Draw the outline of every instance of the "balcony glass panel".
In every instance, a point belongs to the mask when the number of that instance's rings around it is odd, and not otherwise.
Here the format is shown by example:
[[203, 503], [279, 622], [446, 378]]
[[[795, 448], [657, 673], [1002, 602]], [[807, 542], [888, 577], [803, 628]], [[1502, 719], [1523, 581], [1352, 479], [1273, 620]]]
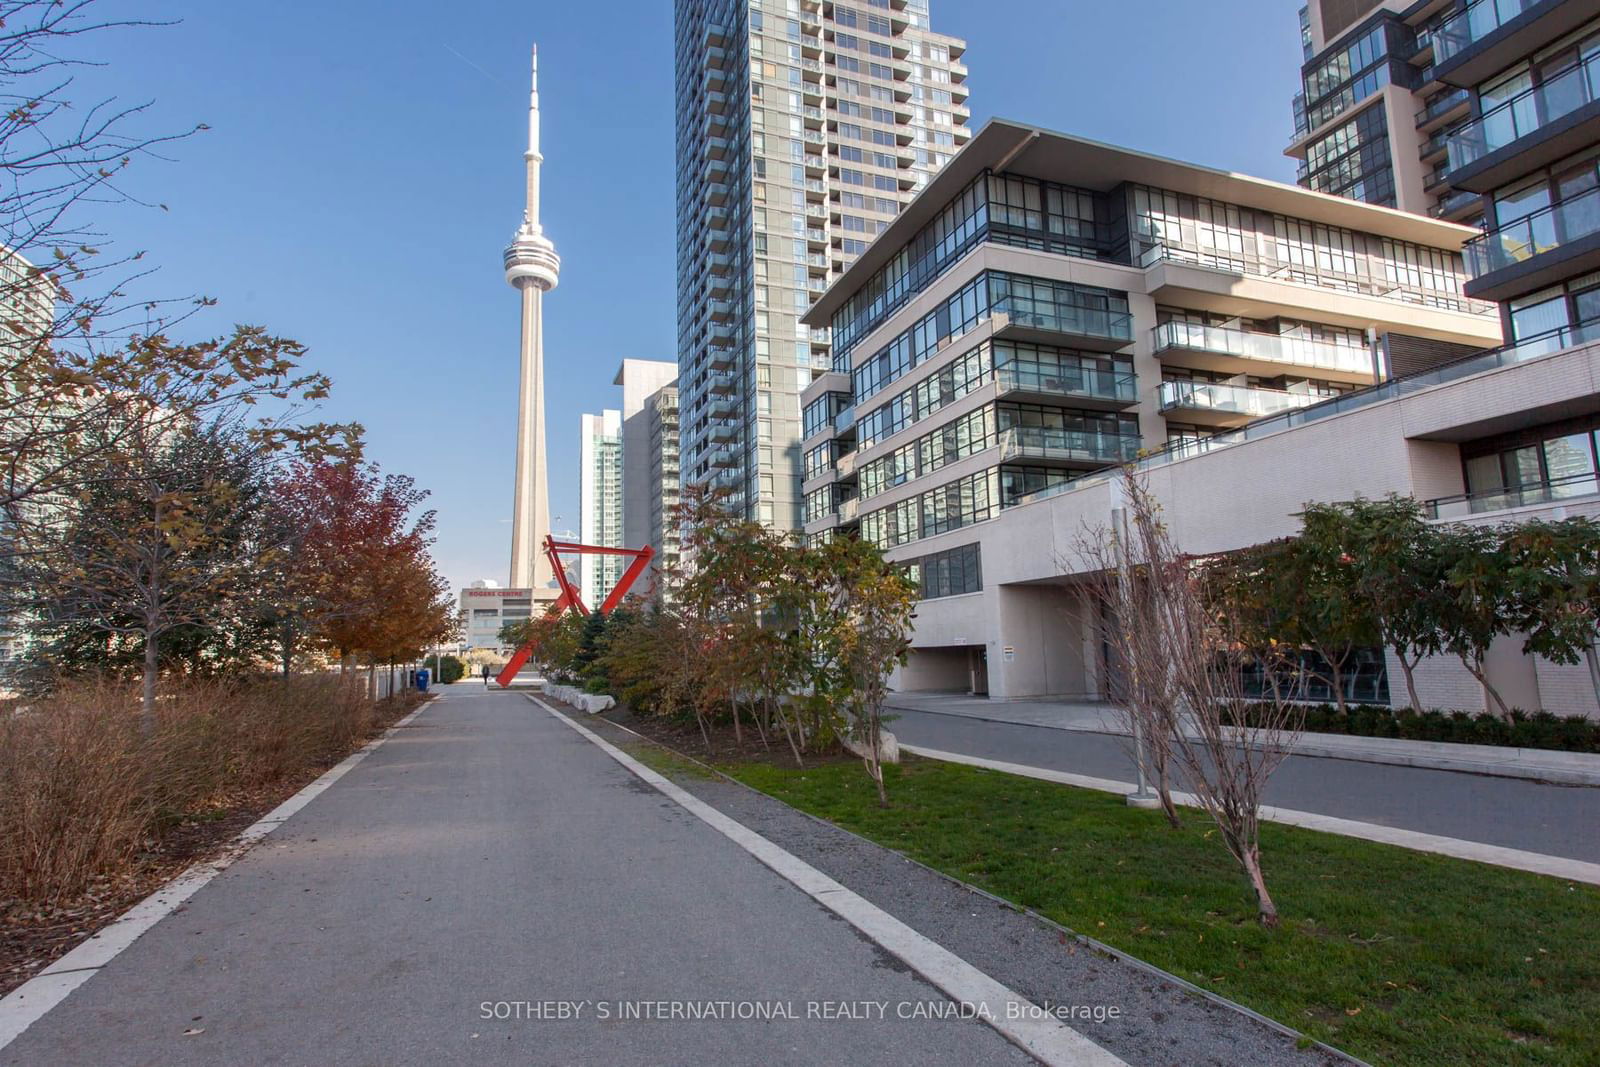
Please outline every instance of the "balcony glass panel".
[[996, 305], [994, 310], [1009, 315], [1010, 324], [1048, 331], [1074, 335], [1098, 337], [1131, 343], [1132, 335], [1131, 318], [1129, 314], [1101, 309], [1081, 307], [1054, 302], [1007, 298]]
[[1014, 360], [997, 368], [995, 373], [1001, 392], [1022, 390], [1066, 396], [1087, 396], [1131, 403], [1137, 399], [1135, 374], [1128, 372], [1112, 372], [1090, 367], [1077, 367]]
[[1467, 166], [1600, 98], [1600, 55], [1590, 55], [1578, 64], [1538, 85], [1517, 94], [1454, 132], [1448, 140], [1449, 165], [1452, 170]]
[[1469, 242], [1464, 249], [1469, 270], [1475, 278], [1518, 263], [1572, 241], [1600, 232], [1600, 187], [1510, 222]]
[[1077, 460], [1102, 463], [1117, 463], [1132, 460], [1140, 449], [1140, 439], [1133, 435], [1092, 431], [1069, 430], [1055, 427], [1021, 426], [1004, 430], [1000, 436], [1002, 460], [1019, 456], [1035, 458]]
[[1266, 361], [1354, 373], [1369, 373], [1372, 368], [1372, 356], [1364, 349], [1282, 335], [1266, 334], [1176, 321], [1160, 325], [1154, 330], [1155, 350], [1181, 348]]
[[1537, 483], [1493, 489], [1430, 500], [1425, 505], [1428, 516], [1435, 519], [1451, 519], [1520, 507], [1551, 503], [1572, 498], [1600, 493], [1600, 475], [1589, 473]]
[[1434, 33], [1435, 62], [1440, 63], [1460, 53], [1473, 43], [1482, 39], [1535, 4], [1540, 0], [1477, 0], [1464, 10], [1442, 23]]
[[1160, 406], [1163, 411], [1173, 408], [1206, 409], [1252, 417], [1261, 417], [1305, 406], [1324, 398], [1302, 393], [1221, 384], [1183, 381], [1162, 382], [1160, 390]]

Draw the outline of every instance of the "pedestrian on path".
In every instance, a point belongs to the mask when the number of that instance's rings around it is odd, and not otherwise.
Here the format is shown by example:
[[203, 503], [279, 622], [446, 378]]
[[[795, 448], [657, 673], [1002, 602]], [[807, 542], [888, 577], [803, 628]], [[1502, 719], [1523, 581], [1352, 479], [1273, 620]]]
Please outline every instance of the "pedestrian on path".
[[491, 675], [491, 670], [488, 664], [481, 665], [481, 674], [485, 689], [489, 688], [489, 684]]

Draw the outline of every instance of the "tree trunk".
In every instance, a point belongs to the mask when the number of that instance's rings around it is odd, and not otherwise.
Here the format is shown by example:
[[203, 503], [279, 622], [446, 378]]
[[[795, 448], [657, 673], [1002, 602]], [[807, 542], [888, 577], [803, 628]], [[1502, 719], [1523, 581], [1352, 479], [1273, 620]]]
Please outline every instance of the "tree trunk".
[[1259, 850], [1254, 847], [1243, 850], [1241, 862], [1244, 867], [1257, 899], [1258, 909], [1258, 918], [1262, 925], [1271, 928], [1277, 927], [1279, 922], [1278, 912], [1265, 884], [1259, 861]]
[[1169, 758], [1167, 753], [1150, 745], [1152, 770], [1159, 799], [1164, 813], [1172, 829], [1181, 829], [1182, 823], [1171, 796], [1169, 780]]
[[1414, 665], [1406, 659], [1403, 651], [1397, 647], [1394, 651], [1401, 666], [1411, 709], [1420, 715], [1423, 709], [1415, 687], [1414, 670]]
[[800, 749], [796, 743], [794, 734], [790, 728], [788, 717], [778, 704], [774, 701], [772, 714], [776, 717], [794, 756], [797, 767], [804, 767]]
[[1481, 685], [1499, 711], [1500, 716], [1508, 723], [1512, 721], [1510, 710], [1496, 688], [1489, 682], [1481, 666], [1481, 661], [1475, 665], [1464, 656], [1460, 658], [1464, 666], [1468, 671]]
[[1337, 707], [1342, 714], [1347, 713], [1347, 708], [1343, 682], [1343, 676], [1342, 665], [1344, 656], [1334, 659], [1324, 656], [1329, 668], [1330, 678], [1330, 685], [1333, 690]]
[[733, 722], [736, 744], [742, 747], [742, 729], [737, 701], [734, 695], [730, 691], [729, 701]]
[[152, 633], [146, 633], [144, 647], [143, 682], [142, 699], [141, 726], [146, 736], [154, 735], [156, 726], [156, 715], [155, 704], [159, 649], [157, 636]]
[[1584, 652], [1589, 671], [1592, 686], [1597, 703], [1600, 703], [1600, 653], [1597, 653], [1595, 644], [1591, 642]]

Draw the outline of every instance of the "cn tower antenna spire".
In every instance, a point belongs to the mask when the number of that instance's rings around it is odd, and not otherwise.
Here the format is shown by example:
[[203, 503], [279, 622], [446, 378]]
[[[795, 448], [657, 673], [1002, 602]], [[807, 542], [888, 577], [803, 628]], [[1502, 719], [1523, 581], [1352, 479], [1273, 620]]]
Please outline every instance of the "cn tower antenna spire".
[[540, 217], [540, 176], [539, 169], [543, 158], [540, 151], [540, 116], [538, 86], [538, 54], [536, 43], [531, 51], [531, 84], [529, 110], [529, 135], [528, 146], [525, 156], [527, 168], [526, 225], [529, 232], [536, 234], [542, 232]]
[[558, 285], [560, 261], [552, 242], [543, 233], [540, 215], [540, 115], [538, 89], [537, 46], [532, 51], [526, 167], [526, 204], [523, 222], [504, 254], [505, 280], [520, 292], [522, 317], [520, 356], [521, 377], [514, 500], [510, 585], [514, 588], [532, 588], [534, 598], [553, 598], [554, 571], [541, 548], [550, 531], [545, 444], [543, 296]]

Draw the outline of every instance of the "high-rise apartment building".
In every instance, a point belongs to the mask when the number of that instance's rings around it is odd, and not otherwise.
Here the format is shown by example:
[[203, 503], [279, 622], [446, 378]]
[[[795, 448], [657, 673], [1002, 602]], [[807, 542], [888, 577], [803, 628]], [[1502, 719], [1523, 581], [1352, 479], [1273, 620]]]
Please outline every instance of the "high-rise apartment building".
[[829, 364], [829, 331], [800, 322], [813, 299], [881, 232], [909, 198], [968, 137], [963, 41], [932, 32], [925, 0], [676, 0], [676, 67], [678, 352], [683, 482], [726, 491], [732, 508], [781, 529], [800, 525], [800, 394]]
[[679, 561], [680, 534], [675, 512], [680, 499], [679, 398], [677, 385], [675, 381], [653, 393], [647, 402], [649, 453], [650, 460], [648, 496], [649, 501], [648, 542], [656, 551], [654, 566], [658, 573], [666, 573]]
[[[1467, 116], [1467, 92], [1440, 76], [1461, 4], [1456, 0], [1311, 0], [1300, 11], [1303, 64], [1301, 92], [1294, 97], [1295, 135], [1285, 153], [1299, 160], [1298, 183], [1313, 190], [1475, 225], [1481, 220], [1477, 198], [1454, 187], [1447, 180], [1445, 160], [1447, 132]], [[1533, 7], [1532, 0], [1480, 0], [1479, 6]], [[1543, 7], [1559, 6], [1544, 0]]]
[[[623, 547], [623, 453], [622, 420], [620, 411], [608, 409], [599, 414], [581, 415], [580, 448], [580, 539], [583, 544], [610, 547]], [[580, 591], [585, 604], [592, 607], [601, 603], [622, 576], [624, 558], [617, 556], [584, 554], [580, 559]]]
[[659, 553], [661, 546], [651, 540], [652, 491], [651, 486], [652, 471], [658, 464], [651, 441], [652, 404], [659, 391], [675, 382], [678, 368], [674, 362], [632, 359], [623, 359], [613, 383], [621, 388], [623, 526], [623, 545], [634, 549], [650, 543]]

